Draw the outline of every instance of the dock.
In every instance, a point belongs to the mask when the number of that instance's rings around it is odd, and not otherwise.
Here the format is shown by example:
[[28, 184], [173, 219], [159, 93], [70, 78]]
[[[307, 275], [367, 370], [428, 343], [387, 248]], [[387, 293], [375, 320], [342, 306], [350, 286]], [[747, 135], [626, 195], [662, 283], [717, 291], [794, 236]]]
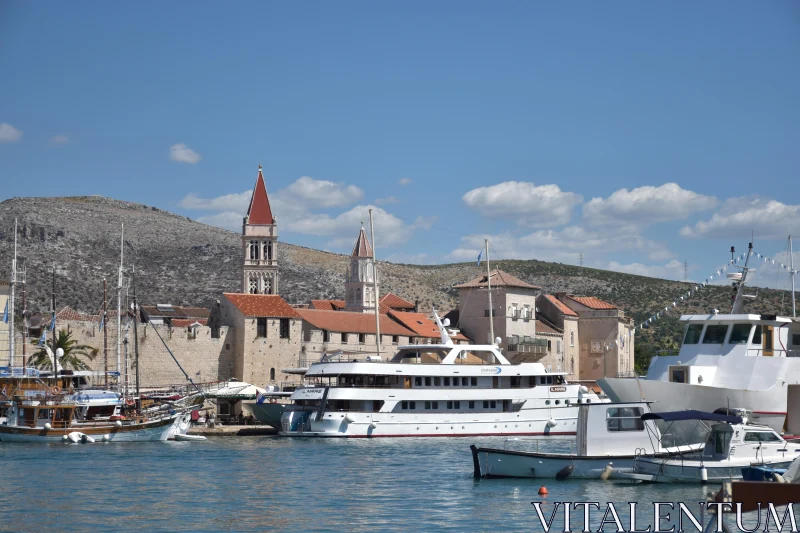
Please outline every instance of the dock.
[[215, 425], [214, 427], [200, 426], [191, 427], [187, 432], [190, 435], [200, 435], [208, 437], [239, 436], [273, 436], [278, 434], [278, 430], [268, 425]]

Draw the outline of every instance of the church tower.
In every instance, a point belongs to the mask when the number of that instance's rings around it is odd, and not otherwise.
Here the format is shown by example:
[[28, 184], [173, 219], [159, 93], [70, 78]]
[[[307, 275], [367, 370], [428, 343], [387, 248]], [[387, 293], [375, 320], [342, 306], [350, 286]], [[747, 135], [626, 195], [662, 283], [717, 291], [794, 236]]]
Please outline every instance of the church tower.
[[258, 177], [252, 195], [247, 214], [243, 220], [242, 242], [243, 248], [243, 262], [242, 293], [253, 294], [278, 294], [277, 231], [276, 220], [272, 213], [261, 168], [259, 164]]
[[345, 283], [345, 310], [359, 312], [374, 312], [375, 304], [375, 296], [373, 284], [375, 272], [371, 245], [368, 239], [362, 222], [362, 225], [352, 253]]

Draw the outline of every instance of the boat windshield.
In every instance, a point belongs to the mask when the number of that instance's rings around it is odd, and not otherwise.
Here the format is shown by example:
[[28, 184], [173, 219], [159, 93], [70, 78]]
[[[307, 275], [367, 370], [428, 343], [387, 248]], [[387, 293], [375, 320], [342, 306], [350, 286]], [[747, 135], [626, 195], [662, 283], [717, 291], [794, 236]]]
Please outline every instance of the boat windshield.
[[715, 448], [714, 449], [715, 453], [723, 455], [727, 454], [730, 443], [732, 437], [732, 433], [728, 427], [724, 427], [720, 429], [714, 430], [713, 434], [714, 444]]
[[449, 353], [450, 349], [434, 348], [427, 348], [422, 345], [419, 347], [400, 349], [394, 356], [391, 361], [395, 363], [430, 364], [439, 364]]
[[700, 340], [701, 332], [702, 334], [703, 324], [691, 324], [687, 327], [686, 334], [684, 340], [684, 344], [698, 344]]
[[731, 335], [729, 340], [729, 344], [746, 344], [748, 340], [749, 335], [752, 328], [751, 324], [735, 324], [732, 329]]
[[728, 325], [721, 325], [717, 324], [715, 325], [708, 325], [703, 340], [703, 344], [722, 344], [725, 338], [728, 329]]

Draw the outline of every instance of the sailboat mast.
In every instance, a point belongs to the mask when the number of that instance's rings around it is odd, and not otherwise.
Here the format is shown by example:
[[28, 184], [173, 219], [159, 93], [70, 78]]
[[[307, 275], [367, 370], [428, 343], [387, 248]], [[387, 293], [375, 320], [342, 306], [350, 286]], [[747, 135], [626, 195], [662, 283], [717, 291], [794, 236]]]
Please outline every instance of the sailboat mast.
[[23, 375], [25, 374], [26, 360], [26, 350], [28, 326], [28, 316], [26, 298], [26, 282], [25, 269], [23, 269], [22, 290], [22, 304], [23, 308], [22, 319], [22, 361]]
[[489, 344], [494, 344], [494, 330], [493, 326], [494, 320], [494, 310], [492, 304], [491, 281], [490, 261], [489, 252], [489, 242], [488, 237], [485, 241], [486, 260], [487, 268], [487, 286], [488, 292], [489, 312], [490, 340]]
[[103, 321], [104, 361], [104, 388], [108, 390], [108, 353], [107, 330], [107, 283], [105, 278], [103, 278]]
[[135, 372], [135, 390], [137, 399], [140, 398], [140, 377], [139, 362], [138, 339], [137, 323], [138, 315], [138, 308], [135, 284], [135, 267], [132, 274], [133, 296], [133, 322], [134, 344], [134, 358], [136, 371]]
[[795, 280], [796, 272], [794, 268], [793, 252], [792, 245], [792, 238], [793, 237], [789, 236], [789, 247], [790, 263], [791, 275], [792, 297], [792, 310], [793, 318], [796, 318], [795, 289]]
[[372, 209], [369, 209], [370, 229], [372, 245], [373, 273], [374, 310], [375, 312], [376, 336], [376, 354], [380, 357], [380, 341], [381, 337], [380, 333], [379, 306], [379, 299], [377, 275], [376, 245], [374, 235], [374, 227], [373, 222]]
[[15, 333], [14, 327], [15, 309], [15, 289], [17, 273], [17, 219], [15, 219], [14, 226], [14, 252], [12, 262], [10, 291], [9, 316], [9, 366], [13, 373], [15, 345], [14, 347]]
[[117, 335], [116, 334], [117, 341], [116, 354], [117, 358], [116, 363], [116, 369], [118, 373], [118, 379], [122, 375], [121, 370], [121, 302], [123, 279], [123, 265], [124, 243], [124, 222], [122, 225], [120, 249], [120, 263], [118, 273], [117, 296], [117, 315], [116, 319]]
[[52, 343], [54, 375], [56, 380], [56, 384], [58, 384], [58, 360], [55, 323], [56, 317], [56, 303], [55, 280], [55, 263], [53, 263], [52, 274], [52, 286], [51, 309], [51, 313], [52, 317], [51, 321], [52, 335]]

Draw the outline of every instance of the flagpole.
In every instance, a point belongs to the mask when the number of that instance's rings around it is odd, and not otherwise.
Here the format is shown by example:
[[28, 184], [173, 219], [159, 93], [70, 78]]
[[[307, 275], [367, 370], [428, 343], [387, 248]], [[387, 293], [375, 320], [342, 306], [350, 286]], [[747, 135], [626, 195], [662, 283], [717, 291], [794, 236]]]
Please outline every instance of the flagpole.
[[377, 263], [375, 251], [376, 245], [374, 235], [374, 230], [372, 213], [372, 209], [369, 209], [370, 229], [372, 244], [373, 274], [374, 309], [375, 313], [376, 331], [376, 353], [380, 358], [380, 337], [379, 301], [377, 274]]
[[492, 345], [495, 343], [494, 336], [493, 321], [494, 323], [494, 310], [492, 304], [491, 282], [490, 278], [491, 276], [490, 267], [489, 246], [489, 242], [488, 237], [485, 241], [485, 245], [487, 265], [487, 284], [488, 294], [489, 310], [490, 342]]

